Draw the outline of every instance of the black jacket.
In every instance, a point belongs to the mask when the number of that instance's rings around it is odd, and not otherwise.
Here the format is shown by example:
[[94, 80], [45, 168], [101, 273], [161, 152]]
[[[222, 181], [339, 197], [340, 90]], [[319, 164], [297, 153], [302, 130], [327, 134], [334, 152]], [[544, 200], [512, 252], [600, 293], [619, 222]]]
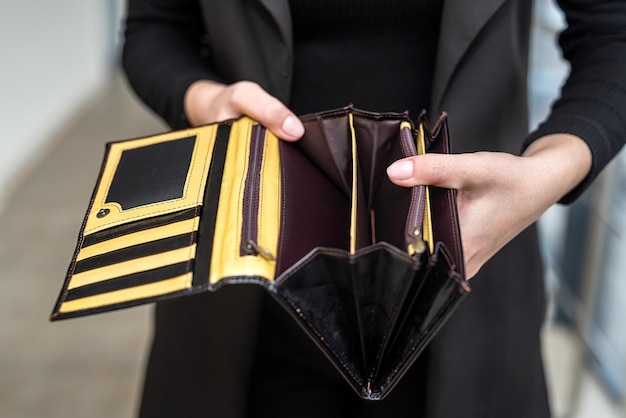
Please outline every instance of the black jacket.
[[[531, 2], [527, 0], [445, 0], [429, 114], [448, 111], [454, 152], [485, 150], [517, 153], [533, 139], [554, 132], [572, 133], [586, 140], [594, 156], [592, 173], [563, 201], [571, 201], [583, 190], [625, 142], [626, 125], [626, 3], [622, 0], [560, 0], [570, 25], [560, 38], [564, 55], [572, 63], [572, 73], [549, 119], [535, 133], [528, 135], [526, 81]], [[540, 351], [539, 332], [544, 316], [544, 288], [535, 227], [528, 228], [490, 260], [472, 282], [473, 291], [428, 349], [428, 418], [469, 417], [544, 417], [549, 415]], [[290, 98], [292, 46], [288, 0], [130, 0], [123, 62], [129, 79], [139, 96], [174, 128], [186, 126], [182, 108], [184, 92], [193, 81], [206, 78], [229, 83], [240, 80], [254, 80], [287, 104]], [[178, 416], [238, 417], [245, 413], [246, 380], [254, 348], [259, 288], [233, 289], [226, 288], [216, 294], [158, 305], [154, 347], [147, 375], [145, 403]]]

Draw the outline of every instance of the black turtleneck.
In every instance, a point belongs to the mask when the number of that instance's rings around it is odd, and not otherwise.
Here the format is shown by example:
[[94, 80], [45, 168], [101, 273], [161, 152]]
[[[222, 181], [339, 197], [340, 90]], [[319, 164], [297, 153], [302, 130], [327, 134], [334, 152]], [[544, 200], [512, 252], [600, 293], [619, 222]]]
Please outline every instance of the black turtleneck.
[[291, 107], [296, 113], [301, 114], [341, 107], [351, 103], [358, 108], [373, 111], [391, 111], [400, 112], [408, 110], [413, 118], [424, 108], [428, 108], [443, 0], [290, 0], [293, 24], [294, 42], [294, 77]]

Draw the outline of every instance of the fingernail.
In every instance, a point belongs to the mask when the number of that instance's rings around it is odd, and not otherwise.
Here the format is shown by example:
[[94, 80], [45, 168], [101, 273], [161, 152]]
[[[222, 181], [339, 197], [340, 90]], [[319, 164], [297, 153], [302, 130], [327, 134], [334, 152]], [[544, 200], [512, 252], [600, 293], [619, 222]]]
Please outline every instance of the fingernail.
[[413, 174], [413, 168], [414, 168], [412, 160], [404, 160], [395, 162], [387, 168], [387, 172], [388, 176], [392, 179], [399, 180], [405, 180], [410, 178]]
[[304, 133], [304, 128], [301, 122], [296, 118], [290, 115], [291, 116], [287, 116], [282, 125], [281, 128], [283, 132], [290, 136], [300, 138]]

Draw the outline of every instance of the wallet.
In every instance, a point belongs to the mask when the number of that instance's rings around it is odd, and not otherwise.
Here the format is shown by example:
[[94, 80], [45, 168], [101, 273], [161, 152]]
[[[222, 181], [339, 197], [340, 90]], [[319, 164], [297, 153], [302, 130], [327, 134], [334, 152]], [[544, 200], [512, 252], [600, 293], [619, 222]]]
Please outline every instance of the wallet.
[[193, 128], [107, 144], [104, 161], [79, 236], [77, 246], [51, 320], [75, 317], [216, 290], [225, 285], [252, 283], [264, 286], [294, 318], [363, 399], [380, 400], [387, 395], [470, 290], [465, 277], [455, 191], [430, 186], [398, 187], [388, 179], [385, 168], [398, 159], [426, 153], [450, 153], [447, 117], [444, 113], [431, 129], [423, 112], [415, 123], [404, 113], [373, 113], [349, 107], [302, 116], [306, 134], [297, 142], [281, 141], [259, 123], [247, 117]]

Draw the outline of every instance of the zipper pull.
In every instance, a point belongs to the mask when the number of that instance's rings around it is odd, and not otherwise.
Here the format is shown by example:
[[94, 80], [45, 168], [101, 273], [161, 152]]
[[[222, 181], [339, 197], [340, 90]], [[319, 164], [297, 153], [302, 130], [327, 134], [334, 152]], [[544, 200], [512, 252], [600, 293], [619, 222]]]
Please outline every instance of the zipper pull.
[[421, 231], [419, 227], [415, 227], [411, 232], [410, 236], [411, 236], [412, 241], [410, 245], [409, 252], [412, 252], [412, 256], [417, 257], [421, 255], [425, 251], [427, 247], [426, 241], [423, 239]]
[[251, 253], [255, 253], [260, 256], [270, 261], [275, 261], [276, 259], [274, 255], [267, 249], [259, 245], [252, 240], [249, 239], [246, 243], [245, 247], [247, 252]]

